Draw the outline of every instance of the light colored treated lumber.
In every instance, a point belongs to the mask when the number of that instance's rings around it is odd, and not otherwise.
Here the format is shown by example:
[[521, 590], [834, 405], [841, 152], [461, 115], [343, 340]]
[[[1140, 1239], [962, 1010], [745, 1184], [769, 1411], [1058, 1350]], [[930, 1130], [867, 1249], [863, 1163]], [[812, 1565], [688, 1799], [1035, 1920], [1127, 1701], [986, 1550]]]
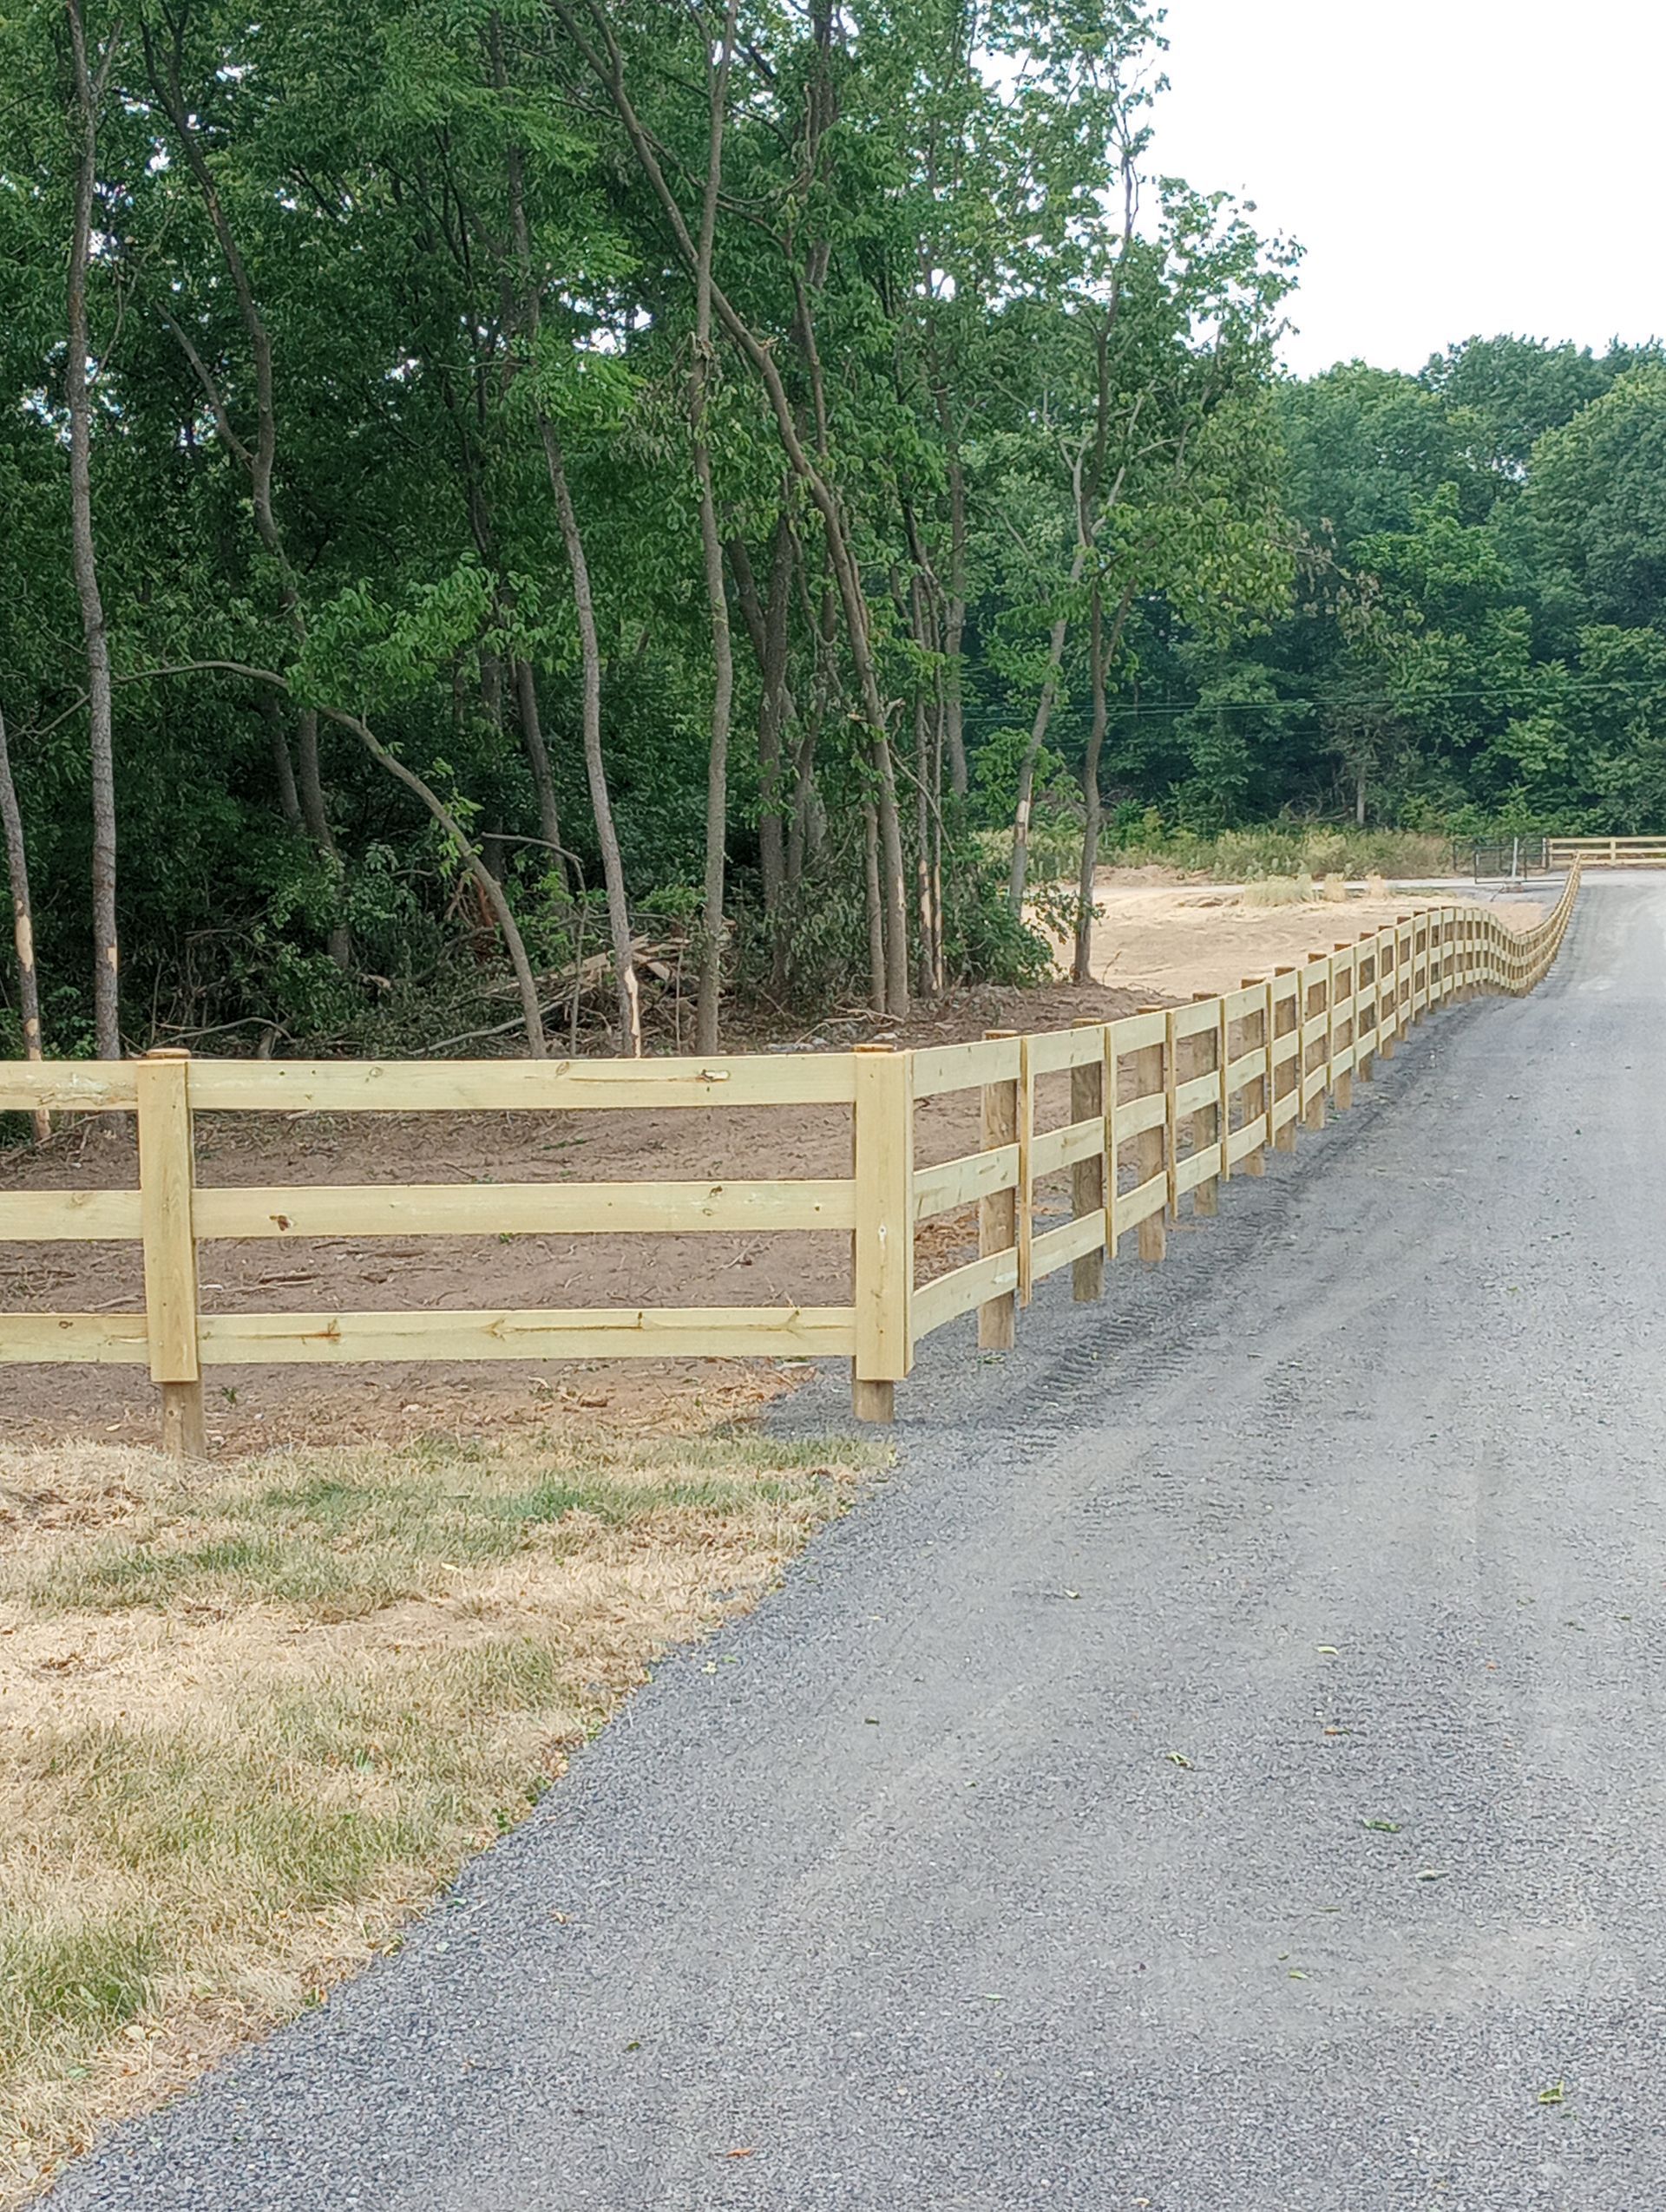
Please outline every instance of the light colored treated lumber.
[[1031, 1039], [1023, 1037], [1020, 1041], [1020, 1072], [1017, 1103], [1017, 1140], [1020, 1150], [1020, 1174], [1016, 1199], [1016, 1244], [1019, 1270], [1017, 1299], [1020, 1309], [1029, 1306], [1033, 1293], [1030, 1254], [1033, 1234], [1035, 1176], [1032, 1152], [1034, 1140], [1035, 1083], [1029, 1058]]
[[1267, 1063], [1264, 1048], [1258, 1044], [1230, 1061], [1224, 1070], [1229, 1096], [1234, 1096], [1256, 1081], [1264, 1074]]
[[822, 1181], [312, 1186], [196, 1189], [195, 1229], [200, 1240], [338, 1236], [634, 1234], [855, 1229], [855, 1185], [849, 1180]]
[[139, 1192], [121, 1189], [26, 1191], [0, 1194], [0, 1242], [23, 1241], [36, 1242], [121, 1240], [135, 1240], [142, 1234]]
[[910, 1301], [914, 1272], [911, 1178], [914, 1151], [912, 1057], [873, 1045], [857, 1048], [855, 1056], [853, 1150], [856, 1186], [856, 1227], [853, 1237], [853, 1299], [856, 1321], [853, 1380], [863, 1383], [905, 1379], [911, 1364]]
[[200, 1378], [193, 1382], [165, 1382], [160, 1385], [161, 1398], [161, 1446], [164, 1452], [179, 1458], [204, 1458], [208, 1453], [202, 1381]]
[[1221, 1148], [1218, 1141], [1212, 1141], [1206, 1146], [1175, 1163], [1172, 1175], [1174, 1192], [1177, 1198], [1210, 1184], [1218, 1177], [1221, 1167]]
[[914, 1211], [916, 1224], [957, 1207], [1016, 1187], [1019, 1155], [1015, 1142], [930, 1167], [915, 1168], [914, 1179]]
[[1072, 1153], [1072, 1206], [1078, 1221], [1092, 1221], [1098, 1224], [1094, 1240], [1072, 1253], [1072, 1299], [1077, 1302], [1091, 1302], [1103, 1296], [1109, 1221], [1105, 1210], [1109, 1176], [1107, 1173], [1104, 1024], [1085, 1023], [1077, 1025], [1084, 1041], [1091, 1041], [1094, 1049], [1092, 1061], [1073, 1066], [1070, 1076], [1071, 1109], [1074, 1127], [1062, 1134], [1072, 1141], [1075, 1129], [1088, 1124], [1092, 1133], [1091, 1149]]
[[851, 1357], [857, 1339], [852, 1307], [708, 1307], [275, 1312], [204, 1315], [201, 1323], [201, 1355], [204, 1366], [397, 1361], [703, 1357]]
[[[1168, 1041], [1168, 1016], [1164, 1011], [1159, 1015], [1164, 1025], [1162, 1038], [1142, 1048], [1135, 1057], [1136, 1078], [1140, 1087], [1136, 1099], [1153, 1098], [1162, 1105], [1162, 1118], [1148, 1129], [1139, 1129], [1134, 1148], [1138, 1188], [1144, 1193], [1155, 1175], [1163, 1177], [1166, 1192], [1171, 1124], [1168, 1104], [1168, 1070], [1173, 1050]], [[1128, 1216], [1131, 1221], [1138, 1219], [1139, 1259], [1151, 1265], [1163, 1261], [1166, 1252], [1165, 1207], [1146, 1214]], [[1139, 1128], [1137, 1106], [1126, 1109], [1118, 1103], [1118, 1122], [1124, 1127]]]
[[0, 1313], [0, 1364], [66, 1363], [95, 1365], [148, 1365], [149, 1338], [145, 1314]]
[[1315, 1066], [1313, 1057], [1315, 1047], [1328, 1054], [1329, 1025], [1329, 965], [1324, 955], [1313, 954], [1304, 972], [1304, 1018], [1301, 1032], [1303, 1040], [1302, 1096], [1304, 1126], [1315, 1132], [1326, 1127], [1326, 1093], [1328, 1079], [1328, 1067], [1322, 1061]]
[[1103, 1024], [1087, 1020], [1065, 1031], [1033, 1033], [1024, 1041], [1031, 1077], [1099, 1063], [1103, 1049], [1097, 1034]]
[[1118, 1100], [1117, 1109], [1118, 1128], [1121, 1139], [1125, 1142], [1154, 1130], [1161, 1130], [1165, 1125], [1167, 1101], [1161, 1090], [1148, 1096], [1138, 1096], [1128, 1100]]
[[983, 1039], [967, 1043], [921, 1049], [912, 1055], [915, 1065], [915, 1096], [917, 1100], [1000, 1082], [1015, 1081], [1019, 1076], [1020, 1048], [1016, 1031], [988, 1031]]
[[[1199, 993], [1195, 1010], [1210, 1011], [1210, 1026], [1193, 1032], [1200, 1038], [1208, 1037], [1214, 1064], [1191, 1082], [1176, 1088], [1176, 1112], [1183, 1109], [1182, 1094], [1197, 1094], [1190, 1124], [1193, 1161], [1201, 1155], [1212, 1157], [1217, 1165], [1216, 1173], [1190, 1179], [1186, 1187], [1192, 1190], [1194, 1215], [1208, 1217], [1218, 1214], [1218, 1172], [1224, 1161], [1219, 1140], [1221, 1109], [1222, 998]], [[1183, 1187], [1177, 1182], [1177, 1198]]]
[[173, 1052], [152, 1054], [136, 1066], [141, 1220], [152, 1379], [159, 1383], [194, 1383], [200, 1373], [197, 1344], [198, 1289], [193, 1217], [194, 1161], [191, 1110], [187, 1095], [188, 1056]]
[[1115, 1209], [1115, 1231], [1118, 1237], [1162, 1215], [1168, 1203], [1168, 1181], [1165, 1170], [1131, 1190], [1118, 1196]]
[[1207, 1033], [1217, 1024], [1219, 1001], [1217, 997], [1199, 993], [1192, 1002], [1171, 1009], [1171, 1033], [1177, 1041]]
[[[1023, 1178], [1023, 1158], [1019, 1141], [1022, 1056], [1017, 1039], [1008, 1032], [993, 1032], [987, 1040], [1011, 1046], [1011, 1057], [998, 1063], [1009, 1072], [983, 1087], [981, 1099], [981, 1142], [987, 1155], [1003, 1162], [1003, 1183], [981, 1200], [979, 1216], [980, 1264], [1003, 1263], [999, 1268], [989, 1266], [990, 1290], [979, 1293], [978, 1344], [981, 1350], [1008, 1350], [1015, 1344], [1019, 1188]], [[1005, 1180], [1006, 1162], [1011, 1162], [1011, 1181]], [[919, 1325], [922, 1330], [936, 1325], [928, 1321]]]
[[1264, 1172], [1264, 1163], [1261, 1157], [1261, 1149], [1265, 1141], [1265, 1118], [1258, 1113], [1230, 1134], [1227, 1141], [1227, 1159], [1230, 1165], [1243, 1165], [1246, 1173], [1256, 1175]]
[[1033, 1279], [1039, 1280], [1066, 1264], [1077, 1263], [1097, 1250], [1102, 1258], [1107, 1227], [1103, 1208], [1095, 1213], [1074, 1218], [1034, 1238], [1032, 1249]]
[[1166, 1012], [1161, 1009], [1151, 1009], [1118, 1019], [1109, 1025], [1112, 1053], [1118, 1057], [1162, 1044], [1165, 1041], [1167, 1029]]
[[[1103, 1116], [1096, 1112], [1092, 1119], [1076, 1119], [1066, 1126], [1033, 1136], [1030, 1149], [1030, 1171], [1033, 1182], [1099, 1155], [1103, 1145]], [[1072, 1070], [1072, 1077], [1096, 1077], [1097, 1069]], [[1078, 1099], [1072, 1095], [1072, 1113], [1078, 1113]]]
[[1175, 1084], [1173, 1090], [1174, 1110], [1177, 1116], [1195, 1115], [1200, 1108], [1212, 1105], [1218, 1094], [1218, 1077], [1216, 1070], [1211, 1069]]
[[197, 1111], [377, 1111], [573, 1110], [852, 1103], [855, 1097], [855, 1054], [803, 1054], [671, 1058], [407, 1063], [354, 1063], [193, 1060], [190, 1097]]
[[8, 1060], [0, 1063], [0, 1112], [33, 1112], [36, 1110], [130, 1110], [136, 1105], [136, 1063], [30, 1062]]
[[1273, 1099], [1269, 1113], [1274, 1148], [1284, 1152], [1294, 1152], [1304, 1052], [1302, 1028], [1302, 1001], [1301, 978], [1293, 966], [1281, 965], [1276, 969], [1271, 990], [1276, 1032], [1269, 1053], [1274, 1070]]
[[1016, 1252], [1010, 1249], [994, 1251], [954, 1271], [915, 1287], [913, 1304], [915, 1341], [976, 1307], [981, 1315], [992, 1304], [1011, 1299], [1018, 1281]]

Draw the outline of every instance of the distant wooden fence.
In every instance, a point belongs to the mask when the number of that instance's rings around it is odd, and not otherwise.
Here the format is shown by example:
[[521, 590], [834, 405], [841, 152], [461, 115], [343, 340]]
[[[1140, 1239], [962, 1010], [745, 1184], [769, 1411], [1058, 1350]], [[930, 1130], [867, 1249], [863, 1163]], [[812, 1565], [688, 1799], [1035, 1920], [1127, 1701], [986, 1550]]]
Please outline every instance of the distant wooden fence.
[[1558, 872], [1579, 861], [1584, 867], [1666, 867], [1666, 837], [1591, 837], [1546, 839], [1545, 847], [1547, 865]]
[[[922, 1338], [975, 1309], [981, 1345], [1008, 1346], [1036, 1282], [1068, 1264], [1079, 1300], [1103, 1294], [1105, 1260], [1131, 1233], [1145, 1260], [1164, 1257], [1166, 1223], [1186, 1195], [1206, 1215], [1233, 1175], [1263, 1173], [1264, 1149], [1293, 1149], [1297, 1125], [1316, 1130], [1409, 1026], [1453, 998], [1530, 991], [1554, 960], [1578, 888], [1577, 861], [1555, 908], [1528, 933], [1513, 933], [1484, 906], [1436, 906], [1222, 996], [1068, 1030], [898, 1052], [882, 1047], [799, 1057], [408, 1063], [214, 1061], [161, 1052], [131, 1063], [0, 1063], [0, 1111], [97, 1111], [137, 1116], [139, 1188], [0, 1193], [0, 1241], [136, 1240], [143, 1246], [144, 1309], [132, 1312], [0, 1314], [0, 1361], [145, 1365], [161, 1391], [164, 1443], [182, 1455], [204, 1450], [203, 1370], [228, 1365], [655, 1356], [790, 1356], [850, 1358], [856, 1415], [885, 1421]], [[202, 1241], [328, 1236], [741, 1232], [834, 1231], [852, 1240], [851, 1303], [828, 1306], [214, 1313], [202, 1312], [196, 1261]], [[708, 1114], [739, 1108], [849, 1109], [852, 1173], [838, 1179], [565, 1184], [209, 1188], [196, 1181], [193, 1113], [685, 1109]], [[981, 1097], [978, 1149], [938, 1165], [918, 1162], [913, 1118], [918, 1102], [973, 1090]], [[920, 1224], [976, 1203], [979, 1258], [916, 1284], [914, 1240]], [[1037, 1186], [1069, 1174], [1069, 1217], [1039, 1228]], [[1043, 1093], [1068, 1092], [1068, 1120], [1044, 1128]]]

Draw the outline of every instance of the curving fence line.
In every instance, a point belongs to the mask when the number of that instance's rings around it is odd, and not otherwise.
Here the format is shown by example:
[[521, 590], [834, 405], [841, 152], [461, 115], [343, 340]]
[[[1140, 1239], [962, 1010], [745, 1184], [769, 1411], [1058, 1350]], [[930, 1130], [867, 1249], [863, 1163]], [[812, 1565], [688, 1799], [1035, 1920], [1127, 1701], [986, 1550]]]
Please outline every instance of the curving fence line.
[[[137, 1188], [0, 1193], [0, 1242], [136, 1240], [143, 1247], [144, 1305], [133, 1312], [0, 1313], [0, 1363], [121, 1363], [146, 1366], [161, 1392], [163, 1443], [182, 1456], [204, 1450], [203, 1371], [222, 1365], [640, 1356], [849, 1358], [857, 1417], [886, 1421], [922, 1338], [974, 1311], [981, 1345], [1009, 1346], [1037, 1281], [1069, 1265], [1077, 1299], [1102, 1296], [1106, 1261], [1131, 1234], [1142, 1260], [1158, 1261], [1181, 1201], [1210, 1215], [1232, 1176], [1263, 1173], [1265, 1149], [1294, 1149], [1298, 1128], [1318, 1130], [1410, 1027], [1440, 1005], [1480, 994], [1529, 991], [1555, 959], [1579, 887], [1577, 858], [1556, 906], [1531, 931], [1514, 933], [1482, 905], [1437, 905], [1225, 994], [1058, 1031], [901, 1051], [876, 1046], [825, 1055], [546, 1062], [358, 1063], [212, 1060], [160, 1052], [130, 1063], [0, 1063], [0, 1112], [88, 1111], [137, 1116]], [[837, 1233], [851, 1248], [849, 1303], [822, 1306], [204, 1312], [199, 1287], [198, 1248], [206, 1241], [336, 1237], [804, 1232]], [[849, 1109], [852, 1172], [832, 1179], [214, 1188], [197, 1180], [194, 1114], [817, 1109]], [[979, 1097], [977, 1148], [934, 1165], [921, 1162], [915, 1107], [967, 1092]], [[917, 1281], [918, 1231], [975, 1212], [978, 1257]]]

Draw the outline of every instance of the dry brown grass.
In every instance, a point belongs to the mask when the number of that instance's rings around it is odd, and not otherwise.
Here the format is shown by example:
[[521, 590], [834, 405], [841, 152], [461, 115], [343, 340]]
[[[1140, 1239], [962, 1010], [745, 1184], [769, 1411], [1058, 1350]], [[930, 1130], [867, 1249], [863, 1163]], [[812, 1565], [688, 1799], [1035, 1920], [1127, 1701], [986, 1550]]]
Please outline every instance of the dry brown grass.
[[817, 1524], [840, 1508], [871, 1451], [720, 1433], [654, 1442], [517, 1434], [495, 1448], [447, 1442], [289, 1452], [189, 1473], [153, 1454], [110, 1445], [0, 1452], [0, 2204], [18, 2202], [103, 2122], [154, 2103], [239, 2040], [300, 2009], [377, 1949], [475, 1853], [525, 1814], [574, 1744], [596, 1728], [668, 1644], [705, 1634], [756, 1599]]

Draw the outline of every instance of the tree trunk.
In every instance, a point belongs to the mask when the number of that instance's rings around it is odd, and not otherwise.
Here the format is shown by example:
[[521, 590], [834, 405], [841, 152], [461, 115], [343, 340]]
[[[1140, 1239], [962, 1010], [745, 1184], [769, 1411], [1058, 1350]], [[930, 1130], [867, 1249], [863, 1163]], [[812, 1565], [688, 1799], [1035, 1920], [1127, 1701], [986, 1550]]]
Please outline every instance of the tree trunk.
[[[0, 711], [0, 833], [3, 836], [10, 880], [18, 978], [19, 1005], [25, 1057], [36, 1063], [44, 1057], [33, 926], [33, 913], [22, 819], [11, 766], [4, 715]], [[31, 1117], [37, 1142], [50, 1135], [50, 1117], [43, 1108], [37, 1108]]]
[[1083, 766], [1084, 828], [1072, 980], [1078, 987], [1092, 984], [1091, 956], [1094, 885], [1102, 814], [1099, 768], [1106, 726], [1105, 667], [1102, 592], [1097, 580], [1092, 589], [1090, 620], [1091, 726]]
[[869, 952], [870, 1005], [876, 1015], [884, 1016], [888, 1007], [888, 982], [883, 906], [880, 873], [877, 812], [870, 801], [863, 802], [864, 832], [864, 886]]
[[561, 840], [560, 818], [553, 774], [542, 729], [535, 670], [525, 658], [516, 656], [514, 665], [518, 719], [535, 787], [538, 808], [541, 840], [550, 851], [550, 864], [565, 893], [570, 889]]
[[697, 1005], [696, 1047], [700, 1053], [715, 1052], [718, 1045], [725, 911], [728, 749], [734, 677], [731, 634], [710, 450], [705, 432], [705, 406], [712, 365], [712, 276], [728, 85], [735, 32], [736, 0], [726, 0], [719, 56], [713, 69], [707, 45], [708, 151], [696, 265], [696, 312], [690, 399], [692, 459], [699, 491], [701, 544], [713, 655], [713, 687], [709, 738], [703, 909]]
[[640, 1057], [642, 1046], [639, 988], [628, 904], [601, 743], [601, 652], [587, 561], [566, 473], [563, 451], [554, 423], [540, 412], [539, 427], [572, 581], [580, 645], [582, 677], [581, 729], [587, 780], [602, 861], [623, 1049], [632, 1057]]
[[1355, 777], [1355, 802], [1354, 812], [1356, 826], [1362, 828], [1367, 825], [1367, 762], [1362, 755], [1356, 764]]
[[327, 710], [331, 719], [351, 730], [376, 762], [416, 796], [456, 847], [499, 927], [515, 975], [522, 1005], [529, 1057], [540, 1059], [547, 1057], [541, 1005], [526, 946], [502, 887], [478, 849], [451, 810], [424, 780], [384, 746], [360, 717], [339, 710]]
[[1135, 588], [1130, 584], [1118, 605], [1108, 640], [1105, 634], [1102, 586], [1096, 579], [1092, 594], [1090, 638], [1091, 724], [1083, 770], [1085, 809], [1083, 848], [1079, 874], [1072, 981], [1081, 987], [1092, 984], [1091, 956], [1096, 871], [1102, 818], [1099, 769], [1107, 723], [1107, 671], [1118, 651], [1132, 604]]
[[89, 392], [89, 285], [96, 182], [98, 111], [115, 48], [108, 52], [95, 80], [89, 68], [81, 0], [66, 0], [72, 47], [76, 157], [72, 236], [67, 290], [67, 347], [64, 389], [69, 430], [72, 554], [88, 673], [91, 796], [95, 1038], [96, 1054], [103, 1061], [121, 1058], [120, 969], [116, 912], [117, 830], [113, 762], [113, 701], [108, 639], [98, 577], [91, 497], [91, 423]]
[[949, 584], [945, 611], [943, 642], [946, 690], [944, 733], [949, 766], [951, 791], [958, 798], [965, 798], [968, 789], [968, 776], [963, 735], [962, 645], [967, 608], [966, 578], [967, 520], [964, 474], [957, 442], [951, 435], [948, 448], [951, 540]]
[[280, 810], [286, 827], [298, 837], [306, 832], [283, 713], [276, 699], [264, 691], [258, 697], [258, 710], [266, 723]]

